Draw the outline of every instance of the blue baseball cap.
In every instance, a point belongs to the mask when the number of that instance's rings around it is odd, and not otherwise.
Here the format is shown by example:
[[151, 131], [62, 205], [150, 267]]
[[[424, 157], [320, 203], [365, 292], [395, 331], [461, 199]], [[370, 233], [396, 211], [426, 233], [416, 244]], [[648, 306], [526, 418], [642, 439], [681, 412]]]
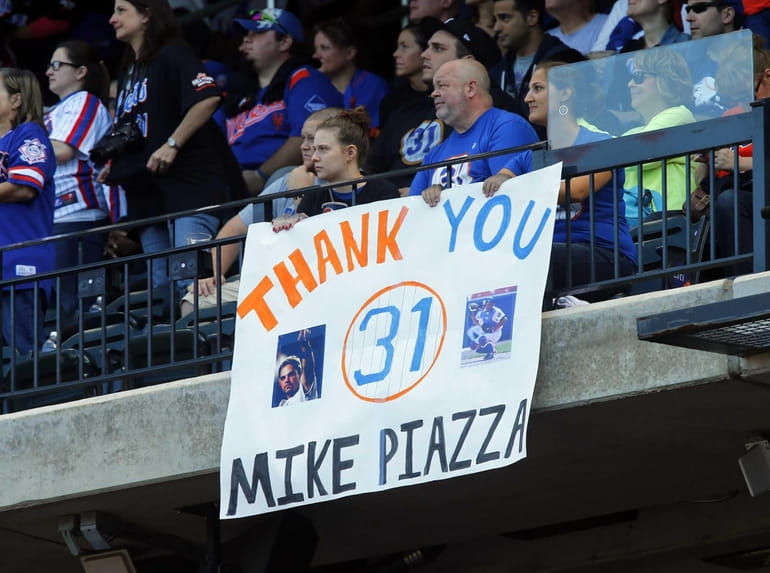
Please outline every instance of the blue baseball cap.
[[298, 18], [290, 12], [282, 9], [276, 9], [266, 8], [266, 9], [255, 11], [247, 18], [236, 19], [234, 22], [246, 31], [263, 32], [273, 30], [281, 34], [287, 34], [293, 37], [295, 41], [300, 43], [304, 41], [303, 28]]

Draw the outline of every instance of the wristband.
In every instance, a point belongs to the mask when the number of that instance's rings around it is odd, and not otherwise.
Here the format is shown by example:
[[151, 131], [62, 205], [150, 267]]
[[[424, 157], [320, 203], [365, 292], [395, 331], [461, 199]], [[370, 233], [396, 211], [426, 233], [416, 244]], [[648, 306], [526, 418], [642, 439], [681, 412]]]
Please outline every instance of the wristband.
[[255, 169], [255, 172], [264, 180], [262, 181], [267, 181], [268, 178], [264, 172], [259, 167]]

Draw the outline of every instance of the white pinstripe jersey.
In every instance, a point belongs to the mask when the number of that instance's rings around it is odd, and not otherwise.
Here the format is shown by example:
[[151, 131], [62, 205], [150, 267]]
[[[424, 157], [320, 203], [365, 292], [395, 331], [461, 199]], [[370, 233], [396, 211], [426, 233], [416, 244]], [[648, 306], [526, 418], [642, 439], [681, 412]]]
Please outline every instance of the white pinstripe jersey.
[[66, 143], [76, 150], [76, 155], [72, 160], [57, 164], [54, 180], [56, 194], [54, 220], [56, 221], [65, 216], [88, 209], [99, 209], [108, 214], [109, 208], [107, 198], [108, 189], [94, 180], [97, 174], [88, 159], [88, 154], [92, 148], [111, 127], [112, 120], [107, 109], [97, 97], [85, 91], [79, 91], [67, 96], [45, 114], [45, 123], [51, 140]]

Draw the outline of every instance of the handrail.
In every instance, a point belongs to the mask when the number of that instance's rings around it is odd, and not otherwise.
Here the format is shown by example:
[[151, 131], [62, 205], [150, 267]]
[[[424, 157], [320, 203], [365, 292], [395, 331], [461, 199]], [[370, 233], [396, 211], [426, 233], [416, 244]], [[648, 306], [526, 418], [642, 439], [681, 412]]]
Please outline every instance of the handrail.
[[[416, 173], [422, 170], [439, 168], [476, 159], [531, 150], [535, 168], [563, 161], [565, 178], [687, 155], [695, 151], [710, 150], [753, 140], [755, 157], [764, 157], [768, 108], [764, 102], [758, 102], [750, 113], [715, 119], [693, 124], [557, 150], [548, 149], [545, 142], [433, 163], [429, 165], [370, 175], [341, 183], [319, 185], [258, 197], [251, 197], [217, 205], [100, 227], [81, 232], [55, 236], [0, 248], [0, 256], [7, 250], [118, 230], [171, 221], [176, 218], [195, 214], [234, 211], [247, 205], [265, 203], [285, 197], [293, 197], [309, 191]], [[33, 382], [31, 387], [20, 387], [16, 367], [25, 357], [13, 356], [5, 367], [5, 380], [0, 376], [0, 403], [7, 410], [22, 407], [26, 400], [62, 389], [110, 388], [102, 391], [113, 391], [114, 381], [121, 380], [116, 389], [122, 389], [134, 379], [165, 372], [173, 378], [175, 369], [214, 367], [227, 367], [232, 356], [231, 346], [223, 345], [220, 313], [212, 318], [217, 328], [214, 347], [201, 354], [196, 351], [189, 357], [175, 354], [173, 342], [178, 326], [172, 309], [169, 320], [171, 355], [165, 363], [132, 366], [117, 372], [108, 369], [106, 316], [102, 310], [102, 362], [86, 376], [86, 353], [81, 350], [77, 360], [81, 376], [71, 379], [71, 370], [65, 380], [61, 364], [57, 366], [54, 375], [37, 362], [46, 358], [45, 354], [36, 350], [32, 354]], [[713, 258], [713, 239], [711, 245], [712, 259], [692, 263], [688, 257], [685, 265], [668, 266], [664, 251], [662, 268], [642, 270], [631, 276], [618, 276], [616, 268], [615, 278], [570, 289], [577, 296], [597, 288], [615, 288], [643, 281], [670, 277], [673, 272], [697, 272], [746, 261], [753, 257], [756, 271], [770, 268], [764, 237], [768, 236], [768, 221], [760, 220], [758, 207], [756, 211], [754, 252], [717, 259]], [[58, 281], [67, 274], [96, 273], [105, 276], [115, 270], [121, 278], [120, 295], [128, 298], [131, 269], [142, 264], [148, 269], [150, 260], [161, 258], [172, 260], [176, 257], [189, 255], [201, 249], [201, 245], [188, 245], [146, 254], [139, 254], [56, 270], [29, 277], [0, 280], [0, 287], [12, 290], [18, 284], [50, 280]], [[116, 326], [125, 330], [125, 339], [119, 359], [128, 360], [128, 345], [130, 337], [147, 336], [147, 357], [151, 352], [154, 321], [150, 301], [146, 307], [148, 334], [130, 327], [128, 313]], [[754, 192], [755, 205], [770, 205], [770, 173], [760, 160], [755, 163]], [[79, 337], [84, 335], [84, 316], [64, 317], [57, 313], [55, 325], [57, 329], [68, 321], [76, 319]], [[206, 249], [220, 249], [223, 245], [241, 242], [243, 235], [206, 242]], [[202, 323], [194, 321], [193, 336], [197, 341]], [[221, 291], [217, 292], [217, 312], [221, 311]], [[166, 295], [173, 295], [173, 287], [169, 284]], [[64, 356], [58, 348], [54, 358]], [[170, 304], [177, 305], [172, 296]]]
[[209, 206], [181, 211], [135, 220], [111, 224], [73, 233], [56, 235], [40, 239], [0, 246], [0, 256], [5, 251], [44, 244], [61, 240], [65, 238], [83, 237], [93, 234], [102, 234], [110, 231], [131, 229], [143, 226], [166, 222], [179, 218], [199, 214], [209, 214], [221, 211], [240, 209], [248, 204], [259, 204], [282, 198], [299, 196], [310, 191], [327, 189], [382, 179], [387, 179], [403, 175], [409, 175], [421, 171], [443, 167], [463, 162], [539, 149], [545, 146], [546, 142], [542, 141], [536, 143], [477, 154], [418, 166], [381, 173], [371, 174], [355, 179], [335, 183], [315, 185], [263, 196], [257, 196]]
[[[538, 169], [562, 160], [569, 172], [564, 175], [573, 176], [681, 156], [700, 150], [720, 148], [753, 140], [756, 119], [754, 112], [716, 118], [694, 123], [600, 141], [578, 146], [561, 148], [556, 150], [539, 148], [533, 152], [533, 168]], [[608, 161], [608, 156], [614, 160]]]

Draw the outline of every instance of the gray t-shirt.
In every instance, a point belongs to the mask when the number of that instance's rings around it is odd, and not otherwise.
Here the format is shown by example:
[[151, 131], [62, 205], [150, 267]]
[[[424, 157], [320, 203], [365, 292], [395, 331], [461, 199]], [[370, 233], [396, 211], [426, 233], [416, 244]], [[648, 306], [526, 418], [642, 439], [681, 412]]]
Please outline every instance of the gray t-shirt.
[[522, 81], [534, 60], [535, 53], [534, 52], [529, 56], [521, 57], [517, 57], [514, 63], [514, 78], [517, 91], [522, 89], [521, 88]]
[[597, 13], [591, 20], [573, 33], [568, 35], [564, 34], [558, 26], [557, 27], [547, 31], [547, 33], [558, 38], [567, 45], [585, 55], [590, 52], [601, 30], [603, 25], [607, 19], [607, 15], [602, 13]]
[[[264, 203], [247, 204], [238, 214], [242, 221], [246, 226], [259, 222], [265, 222], [265, 216]], [[264, 188], [258, 196], [262, 198], [266, 198], [270, 195], [284, 192], [288, 190], [288, 178], [291, 170], [288, 171]], [[272, 216], [268, 221], [273, 219], [281, 215], [290, 213], [294, 211], [294, 199], [290, 197], [282, 197], [272, 200]], [[313, 179], [315, 185], [321, 184], [317, 177]]]

